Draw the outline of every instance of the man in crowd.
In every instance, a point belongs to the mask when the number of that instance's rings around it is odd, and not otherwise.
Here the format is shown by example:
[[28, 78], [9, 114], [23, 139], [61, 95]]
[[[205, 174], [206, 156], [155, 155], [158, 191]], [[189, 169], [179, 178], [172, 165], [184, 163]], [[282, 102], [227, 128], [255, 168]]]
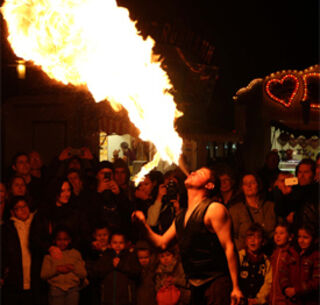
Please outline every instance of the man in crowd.
[[29, 194], [32, 199], [32, 203], [31, 208], [33, 210], [37, 208], [41, 202], [43, 198], [43, 185], [41, 179], [31, 175], [31, 169], [30, 160], [28, 154], [23, 152], [19, 152], [14, 156], [12, 164], [12, 168], [14, 175], [22, 177], [25, 181], [27, 185], [27, 189]]
[[210, 201], [210, 193], [213, 189], [217, 180], [215, 178], [214, 172], [207, 167], [203, 167], [190, 174], [185, 181], [188, 194], [188, 205], [187, 209], [180, 213], [170, 227], [163, 235], [159, 235], [152, 231], [147, 224], [143, 213], [139, 211], [135, 211], [132, 216], [134, 220], [142, 224], [146, 231], [149, 238], [157, 247], [165, 248], [176, 236], [185, 273], [191, 286], [191, 290], [192, 294], [191, 299], [193, 305], [215, 304], [220, 305], [239, 304], [243, 297], [242, 293], [239, 288], [238, 279], [238, 258], [231, 235], [231, 220], [226, 208], [222, 204]]

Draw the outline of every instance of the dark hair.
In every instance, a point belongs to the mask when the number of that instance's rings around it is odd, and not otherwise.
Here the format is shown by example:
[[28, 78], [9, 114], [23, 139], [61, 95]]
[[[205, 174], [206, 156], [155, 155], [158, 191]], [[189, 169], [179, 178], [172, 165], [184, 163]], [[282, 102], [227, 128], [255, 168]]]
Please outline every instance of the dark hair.
[[146, 240], [138, 240], [136, 243], [135, 247], [136, 251], [143, 250], [149, 250], [151, 253], [151, 251], [150, 247], [151, 248], [149, 244]]
[[110, 243], [111, 241], [113, 237], [113, 236], [117, 235], [119, 236], [123, 236], [125, 242], [127, 241], [126, 234], [123, 232], [119, 230], [114, 230], [116, 231], [112, 231], [109, 238]]
[[69, 237], [71, 241], [68, 247], [69, 248], [71, 248], [72, 241], [73, 239], [73, 235], [71, 231], [67, 226], [63, 225], [59, 225], [54, 229], [51, 237], [52, 243], [55, 243], [55, 241], [57, 237], [58, 234], [62, 232], [66, 233]]
[[259, 233], [264, 241], [265, 237], [265, 232], [261, 224], [255, 222], [254, 224], [253, 222], [247, 230], [246, 233], [246, 237], [251, 235], [255, 233]]
[[148, 177], [154, 185], [152, 189], [151, 194], [152, 201], [154, 201], [156, 198], [158, 194], [158, 191], [159, 185], [163, 183], [163, 175], [160, 171], [154, 170], [151, 171], [144, 177]]
[[106, 229], [109, 233], [110, 235], [111, 231], [109, 227], [106, 223], [99, 223], [95, 225], [93, 229], [93, 233], [96, 233], [97, 230]]
[[[305, 230], [308, 234], [312, 236], [312, 239], [314, 243], [317, 237], [318, 237], [318, 233], [314, 227], [310, 225], [306, 224], [303, 224], [298, 227], [297, 232], [297, 234], [299, 230]], [[297, 236], [298, 238], [298, 235]]]
[[72, 193], [73, 189], [72, 185], [66, 177], [60, 179], [55, 183], [53, 184], [52, 191], [52, 198], [53, 200], [57, 200], [61, 193], [62, 186], [64, 183], [68, 183], [69, 184], [71, 193]]
[[280, 220], [276, 226], [275, 225], [275, 230], [277, 227], [281, 227], [285, 228], [289, 235], [293, 234], [293, 232], [292, 225], [286, 221], [284, 220]]
[[21, 151], [22, 152], [18, 152], [13, 156], [12, 161], [12, 165], [16, 165], [17, 159], [21, 156], [26, 156], [29, 161], [29, 157], [28, 153]]
[[128, 165], [123, 159], [119, 158], [115, 160], [113, 164], [113, 170], [114, 172], [116, 168], [121, 168], [125, 169], [127, 177], [128, 180], [131, 174], [130, 175], [130, 171]]
[[30, 203], [29, 199], [25, 196], [13, 196], [9, 202], [9, 206], [10, 210], [13, 210], [17, 204], [18, 202], [22, 201], [26, 202], [26, 203], [30, 209]]
[[158, 248], [158, 254], [162, 254], [163, 253], [168, 252], [172, 254], [174, 257], [176, 254], [176, 252], [174, 246], [169, 246], [171, 247], [168, 247], [164, 249], [160, 248], [159, 250]]
[[66, 173], [66, 177], [68, 177], [69, 174], [74, 173], [78, 174], [79, 177], [82, 182], [83, 180], [83, 173], [81, 172], [82, 171], [74, 168], [69, 168], [71, 169], [68, 169]]
[[112, 169], [110, 170], [114, 171], [114, 167], [112, 163], [109, 161], [106, 160], [104, 161], [99, 162], [96, 168], [96, 173], [97, 175], [99, 171], [105, 168]]
[[302, 159], [299, 163], [296, 168], [296, 176], [297, 176], [300, 166], [304, 164], [305, 165], [309, 165], [313, 174], [314, 175], [316, 171], [316, 162], [313, 160], [309, 158], [304, 158], [306, 159]]
[[207, 190], [208, 199], [214, 196], [219, 192], [220, 188], [220, 181], [217, 175], [217, 174], [216, 170], [212, 167], [208, 167], [204, 166], [204, 168], [207, 168], [210, 172], [210, 176], [208, 181], [206, 182], [212, 182], [214, 184], [214, 188], [210, 190]]

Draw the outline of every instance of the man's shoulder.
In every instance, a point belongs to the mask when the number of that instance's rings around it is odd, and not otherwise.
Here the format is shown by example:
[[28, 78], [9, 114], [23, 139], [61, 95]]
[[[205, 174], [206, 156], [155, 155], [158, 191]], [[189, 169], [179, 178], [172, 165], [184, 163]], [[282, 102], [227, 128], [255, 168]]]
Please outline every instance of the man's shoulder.
[[227, 208], [223, 204], [219, 202], [214, 201], [210, 203], [206, 212], [205, 217], [221, 218], [229, 215]]

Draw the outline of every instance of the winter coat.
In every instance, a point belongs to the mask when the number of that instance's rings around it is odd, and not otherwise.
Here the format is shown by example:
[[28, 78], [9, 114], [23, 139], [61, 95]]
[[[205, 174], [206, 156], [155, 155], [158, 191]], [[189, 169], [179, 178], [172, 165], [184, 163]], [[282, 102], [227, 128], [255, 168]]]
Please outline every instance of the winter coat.
[[[88, 268], [89, 276], [101, 280], [101, 304], [106, 305], [121, 305], [136, 304], [136, 284], [139, 278], [141, 272], [141, 268], [137, 257], [135, 253], [128, 250], [123, 250], [118, 254], [112, 249], [107, 249], [101, 257]], [[113, 259], [117, 257], [120, 258], [119, 264], [115, 268], [113, 264]]]
[[237, 249], [239, 250], [244, 249], [245, 245], [245, 241], [246, 233], [248, 229], [253, 222], [256, 222], [262, 225], [265, 231], [268, 238], [272, 238], [273, 232], [277, 221], [276, 216], [274, 210], [274, 203], [270, 201], [265, 201], [260, 204], [258, 209], [250, 207], [243, 202], [239, 202], [230, 207], [229, 211], [231, 216], [233, 227], [233, 235]]
[[[15, 224], [15, 218], [12, 218], [3, 225], [1, 235], [1, 277], [4, 281], [3, 288], [2, 288], [5, 295], [5, 291], [21, 291], [24, 289], [23, 284], [23, 275], [22, 252], [19, 236]], [[30, 225], [28, 234], [28, 247], [31, 255], [30, 278], [31, 289], [34, 293], [35, 299], [46, 293], [46, 283], [40, 280], [40, 274], [42, 261], [45, 254], [46, 254], [50, 244], [49, 239], [48, 222], [37, 213], [35, 213]]]
[[287, 254], [290, 246], [289, 245], [286, 247], [280, 248], [276, 248], [273, 253], [271, 257], [272, 275], [272, 286], [270, 294], [269, 303], [271, 305], [286, 305], [287, 303], [286, 297], [283, 293], [280, 287], [279, 278], [279, 270], [281, 261], [282, 261]]
[[[254, 289], [257, 291], [254, 296], [245, 295], [246, 297], [255, 298], [258, 304], [266, 304], [268, 300], [269, 294], [271, 289], [272, 277], [272, 271], [271, 264], [269, 260], [266, 255], [262, 254], [260, 259], [256, 263], [251, 262], [247, 253], [245, 249], [239, 250], [240, 274], [240, 288], [243, 289], [242, 287], [247, 287], [243, 290], [252, 291], [251, 285], [254, 283], [255, 285]], [[261, 281], [261, 286], [259, 285], [259, 281]], [[254, 263], [256, 268], [253, 267]]]
[[[46, 255], [44, 258], [41, 271], [41, 278], [47, 281], [51, 286], [59, 288], [65, 291], [75, 287], [79, 287], [87, 275], [87, 272], [85, 268], [85, 263], [82, 259], [80, 252], [74, 249], [69, 249], [62, 252], [62, 259], [55, 259], [50, 255]], [[61, 273], [57, 272], [57, 266], [71, 264], [74, 266], [74, 271], [67, 273]]]
[[152, 305], [156, 305], [156, 301], [155, 280], [155, 264], [152, 260], [147, 266], [142, 266], [142, 269], [140, 278], [138, 282], [137, 289], [137, 305], [146, 305], [144, 304]]
[[289, 305], [293, 304], [302, 305], [317, 305], [319, 301], [320, 268], [319, 251], [311, 249], [300, 255], [294, 248], [290, 248], [281, 260], [279, 270], [279, 277], [280, 287], [283, 293], [287, 287], [294, 287], [297, 295], [291, 299], [287, 299], [287, 304]]

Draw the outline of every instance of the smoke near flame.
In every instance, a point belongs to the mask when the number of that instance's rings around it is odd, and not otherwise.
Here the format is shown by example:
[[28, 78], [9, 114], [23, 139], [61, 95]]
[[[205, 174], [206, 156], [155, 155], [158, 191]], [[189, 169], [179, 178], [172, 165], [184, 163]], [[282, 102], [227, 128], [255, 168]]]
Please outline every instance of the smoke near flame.
[[173, 87], [168, 77], [153, 54], [154, 41], [149, 37], [145, 40], [139, 35], [134, 22], [130, 20], [128, 10], [117, 6], [115, 0], [7, 0], [0, 9], [8, 25], [9, 35], [8, 39], [16, 55], [41, 67], [48, 76], [65, 84], [72, 84], [78, 86], [86, 86], [97, 102], [107, 99], [115, 110], [120, 110], [122, 106], [126, 108], [130, 119], [140, 131], [140, 138], [145, 141], [151, 141], [155, 146], [157, 150], [153, 160], [145, 166], [136, 178], [136, 183], [149, 171], [158, 164], [161, 159], [170, 163], [178, 163], [181, 152], [182, 142], [174, 127], [175, 119], [182, 115], [176, 108], [173, 97], [168, 91]]

